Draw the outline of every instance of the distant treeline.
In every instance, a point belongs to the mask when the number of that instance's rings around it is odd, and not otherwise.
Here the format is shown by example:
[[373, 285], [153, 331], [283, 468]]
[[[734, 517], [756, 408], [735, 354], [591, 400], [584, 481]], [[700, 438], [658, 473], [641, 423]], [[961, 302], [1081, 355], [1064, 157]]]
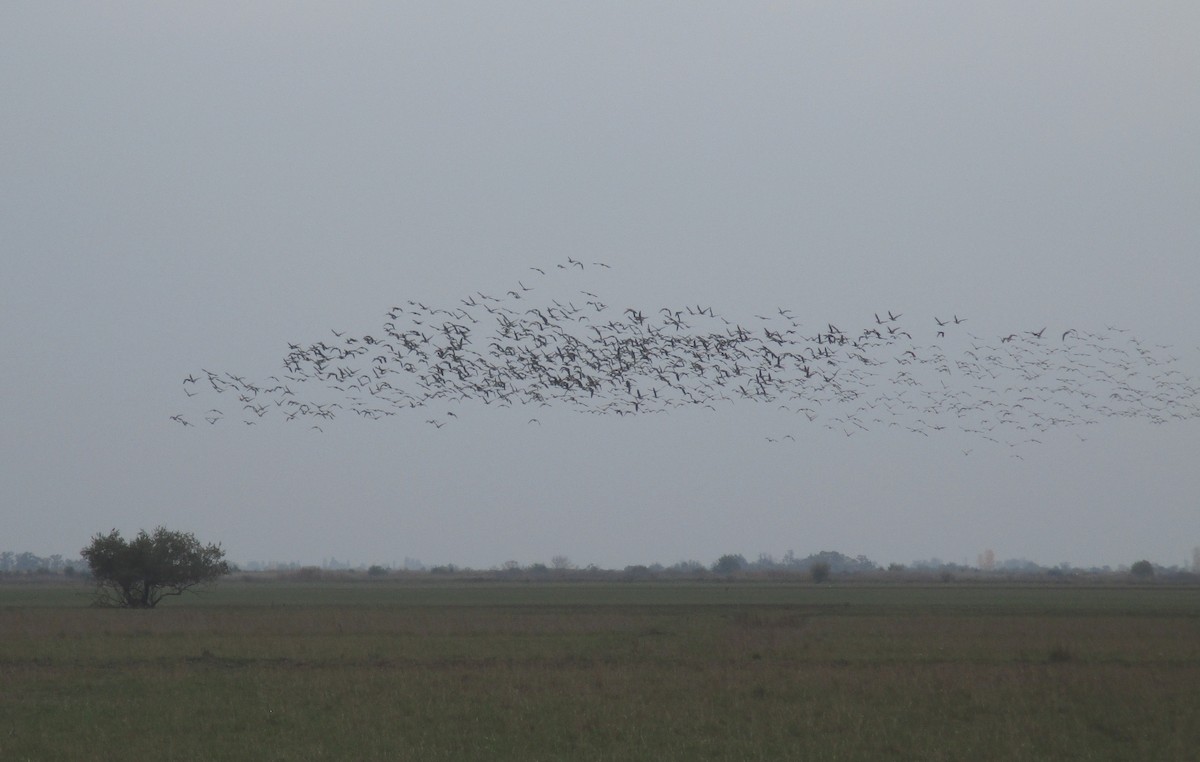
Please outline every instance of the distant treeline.
[[[823, 579], [835, 577], [922, 578], [939, 580], [1030, 577], [1061, 578], [1128, 576], [1184, 581], [1200, 581], [1200, 547], [1191, 565], [1164, 566], [1141, 559], [1126, 566], [1076, 567], [1065, 562], [1049, 567], [1024, 559], [995, 560], [990, 551], [980, 555], [977, 565], [947, 562], [937, 558], [883, 566], [862, 555], [851, 556], [835, 551], [823, 551], [799, 558], [791, 550], [779, 558], [765, 553], [750, 561], [741, 554], [726, 554], [707, 564], [694, 560], [683, 560], [667, 565], [656, 563], [628, 565], [622, 568], [603, 568], [593, 564], [578, 566], [563, 554], [552, 557], [548, 563], [536, 562], [524, 564], [514, 560], [483, 569], [453, 564], [426, 565], [416, 558], [405, 558], [402, 564], [353, 564], [333, 558], [324, 559], [319, 566], [294, 562], [252, 562], [233, 566], [237, 572], [275, 572], [313, 579], [329, 576], [363, 574], [374, 577], [400, 575], [470, 576], [503, 579], [565, 578], [570, 579], [678, 579], [716, 577], [758, 578], [800, 575]], [[90, 572], [85, 560], [57, 555], [42, 557], [33, 553], [0, 551], [0, 576], [86, 575]]]
[[925, 578], [937, 580], [1028, 577], [1061, 578], [1135, 576], [1186, 581], [1200, 581], [1200, 562], [1191, 566], [1165, 566], [1142, 560], [1127, 566], [1078, 567], [1065, 563], [1047, 567], [1025, 559], [995, 560], [990, 553], [981, 555], [979, 565], [945, 562], [937, 558], [883, 566], [862, 555], [851, 556], [835, 551], [822, 551], [801, 558], [789, 551], [780, 558], [762, 553], [753, 561], [740, 554], [727, 554], [707, 564], [694, 560], [684, 560], [667, 565], [659, 563], [629, 565], [622, 568], [605, 568], [594, 565], [578, 566], [565, 556], [554, 556], [548, 563], [538, 562], [523, 564], [514, 560], [493, 567], [481, 568], [451, 564], [427, 565], [416, 559], [406, 557], [402, 564], [355, 565], [332, 558], [324, 560], [321, 565], [252, 562], [239, 567], [240, 571], [289, 573], [301, 578], [317, 579], [359, 574], [376, 577], [397, 575], [470, 576], [498, 579], [586, 579], [590, 578], [659, 579], [678, 579], [734, 576], [748, 578], [791, 576], [905, 578]]
[[76, 558], [70, 559], [58, 554], [42, 557], [30, 552], [20, 552], [2, 551], [0, 555], [0, 574], [73, 574], [77, 572], [86, 572], [88, 568], [86, 563], [82, 559]]

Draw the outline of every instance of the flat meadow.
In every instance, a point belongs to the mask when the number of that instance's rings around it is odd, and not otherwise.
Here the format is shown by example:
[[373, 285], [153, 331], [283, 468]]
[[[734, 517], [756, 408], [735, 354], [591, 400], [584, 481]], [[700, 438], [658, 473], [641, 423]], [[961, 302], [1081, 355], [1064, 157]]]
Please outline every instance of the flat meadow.
[[1192, 760], [1200, 758], [1200, 588], [1179, 585], [817, 584], [793, 581], [509, 582], [461, 580], [253, 581], [249, 577], [221, 582], [202, 595], [169, 599], [151, 612], [93, 608], [83, 584], [0, 583], [0, 760], [659, 760], [692, 759], [755, 760]]

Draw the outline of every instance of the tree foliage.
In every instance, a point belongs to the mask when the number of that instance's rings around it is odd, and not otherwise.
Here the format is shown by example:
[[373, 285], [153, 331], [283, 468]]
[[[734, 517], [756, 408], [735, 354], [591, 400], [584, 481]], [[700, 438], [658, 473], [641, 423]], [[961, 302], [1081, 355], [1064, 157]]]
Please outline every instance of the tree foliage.
[[713, 572], [724, 575], [731, 575], [741, 570], [747, 566], [747, 561], [741, 554], [727, 554], [720, 557], [713, 565]]
[[1132, 575], [1140, 579], [1148, 579], [1154, 577], [1155, 571], [1152, 563], [1147, 560], [1140, 560], [1132, 565], [1130, 568]]
[[117, 530], [94, 536], [90, 545], [81, 550], [81, 556], [88, 564], [96, 585], [96, 605], [129, 608], [154, 608], [164, 597], [177, 595], [229, 573], [230, 569], [219, 544], [202, 545], [191, 533], [170, 531], [159, 525], [151, 535], [142, 529], [133, 540], [126, 541]]

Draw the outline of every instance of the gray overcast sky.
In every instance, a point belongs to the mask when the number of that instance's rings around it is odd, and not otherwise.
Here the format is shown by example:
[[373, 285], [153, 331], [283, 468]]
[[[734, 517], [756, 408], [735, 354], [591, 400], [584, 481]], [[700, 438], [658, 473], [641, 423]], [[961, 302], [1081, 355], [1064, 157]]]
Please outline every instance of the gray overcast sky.
[[1186, 374], [1200, 376], [1196, 297], [1200, 286], [1200, 6], [1193, 2], [789, 3], [438, 3], [6, 3], [0, 6], [0, 319], [1, 549], [73, 554], [97, 531], [167, 525], [223, 542], [234, 560], [394, 562], [407, 557], [477, 566], [547, 560], [556, 553], [603, 566], [832, 549], [884, 562], [936, 557], [959, 562], [992, 547], [998, 556], [1080, 564], [1184, 563], [1200, 540], [1200, 421], [1102, 420], [1084, 433], [1056, 432], [1018, 458], [959, 432], [927, 437], [880, 428], [851, 437], [754, 402], [618, 419], [550, 408], [531, 413], [463, 403], [455, 425], [433, 430], [422, 411], [377, 422], [341, 418], [317, 432], [284, 424], [183, 429], [168, 418], [187, 406], [180, 379], [201, 367], [261, 378], [279, 371], [288, 344], [379, 330], [389, 307], [408, 299], [446, 306], [477, 290], [500, 290], [565, 257], [610, 263], [561, 288], [566, 298], [587, 287], [622, 309], [705, 303], [740, 319], [785, 306], [807, 325], [865, 325], [889, 308], [932, 330], [934, 315], [964, 314], [980, 337], [1037, 329], [1125, 327], [1146, 342], [1167, 344]]

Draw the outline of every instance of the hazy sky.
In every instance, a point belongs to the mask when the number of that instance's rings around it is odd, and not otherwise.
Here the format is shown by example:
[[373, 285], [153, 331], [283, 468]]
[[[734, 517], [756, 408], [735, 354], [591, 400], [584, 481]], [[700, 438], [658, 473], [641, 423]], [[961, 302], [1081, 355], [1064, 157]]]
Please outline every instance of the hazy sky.
[[[462, 403], [455, 425], [434, 430], [421, 410], [375, 422], [343, 416], [318, 432], [284, 423], [182, 428], [169, 419], [188, 405], [180, 380], [200, 367], [260, 377], [279, 372], [290, 342], [330, 340], [332, 330], [371, 333], [403, 299], [448, 306], [476, 291], [500, 290], [567, 258], [603, 262], [562, 293], [594, 289], [619, 309], [706, 304], [740, 320], [784, 306], [806, 325], [865, 325], [888, 309], [933, 330], [933, 316], [966, 315], [976, 335], [1118, 327], [1169, 350], [1186, 374], [1200, 377], [1200, 45], [1200, 6], [1193, 2], [437, 3], [5, 3], [0, 6], [0, 412], [0, 549], [73, 555], [95, 532], [171, 526], [224, 544], [232, 560], [453, 563], [476, 566], [544, 561], [557, 554], [602, 566], [833, 549], [883, 562], [930, 558], [972, 562], [981, 550], [1053, 564], [1185, 563], [1200, 540], [1200, 421], [1101, 420], [1083, 433], [1056, 432], [1018, 457], [955, 431], [929, 437], [883, 428], [850, 436], [752, 402], [648, 416], [589, 416], [568, 409], [512, 410]], [[766, 442], [786, 430], [798, 441]]]

